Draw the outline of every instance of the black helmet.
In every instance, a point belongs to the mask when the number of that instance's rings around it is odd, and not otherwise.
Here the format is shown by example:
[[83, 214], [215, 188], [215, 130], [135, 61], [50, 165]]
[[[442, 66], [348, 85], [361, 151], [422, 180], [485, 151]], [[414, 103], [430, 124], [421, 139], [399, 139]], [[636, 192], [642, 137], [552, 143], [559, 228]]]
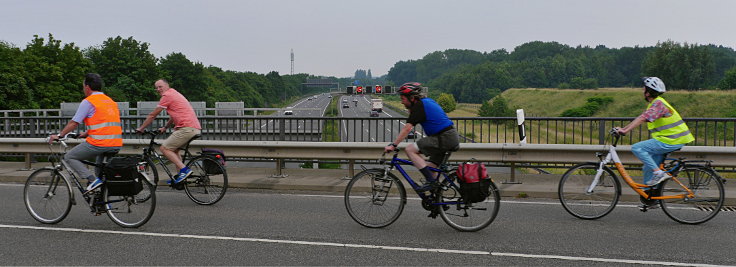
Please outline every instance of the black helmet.
[[418, 95], [421, 93], [422, 89], [421, 84], [417, 82], [410, 82], [403, 84], [398, 90], [401, 95], [407, 96], [411, 96]]

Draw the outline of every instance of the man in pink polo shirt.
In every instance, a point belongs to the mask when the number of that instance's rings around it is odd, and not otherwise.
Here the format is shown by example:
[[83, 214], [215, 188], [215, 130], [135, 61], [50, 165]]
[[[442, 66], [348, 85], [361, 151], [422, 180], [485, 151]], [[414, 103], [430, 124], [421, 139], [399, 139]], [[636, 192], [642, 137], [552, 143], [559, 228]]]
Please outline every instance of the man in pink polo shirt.
[[201, 133], [201, 125], [190, 103], [181, 93], [170, 87], [166, 80], [160, 78], [154, 85], [156, 90], [161, 96], [158, 106], [149, 114], [143, 123], [136, 131], [141, 132], [152, 123], [164, 108], [171, 117], [163, 127], [159, 128], [159, 132], [165, 132], [166, 128], [173, 124], [175, 131], [164, 141], [159, 150], [180, 170], [178, 174], [171, 183], [175, 184], [181, 182], [193, 172], [185, 166], [178, 151], [194, 136]]

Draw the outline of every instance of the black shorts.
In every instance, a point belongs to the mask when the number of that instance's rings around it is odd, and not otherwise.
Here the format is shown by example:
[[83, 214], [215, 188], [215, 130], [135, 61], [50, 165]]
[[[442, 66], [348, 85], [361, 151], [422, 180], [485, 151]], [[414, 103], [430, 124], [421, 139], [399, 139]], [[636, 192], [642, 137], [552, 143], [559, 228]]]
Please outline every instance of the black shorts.
[[429, 161], [439, 166], [442, 162], [444, 158], [446, 151], [449, 151], [459, 145], [459, 140], [458, 135], [456, 129], [453, 128], [445, 131], [439, 134], [422, 138], [416, 142], [420, 152], [421, 153], [429, 157]]

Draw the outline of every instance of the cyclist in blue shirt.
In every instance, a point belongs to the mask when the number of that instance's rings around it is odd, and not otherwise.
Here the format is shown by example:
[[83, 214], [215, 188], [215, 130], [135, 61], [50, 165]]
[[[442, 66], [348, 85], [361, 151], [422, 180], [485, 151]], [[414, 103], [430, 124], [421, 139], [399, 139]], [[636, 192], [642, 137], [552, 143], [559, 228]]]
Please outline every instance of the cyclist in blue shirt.
[[[406, 123], [402, 128], [395, 141], [387, 145], [383, 151], [388, 152], [393, 151], [401, 141], [405, 139], [414, 127], [415, 125], [420, 124], [427, 136], [406, 147], [405, 152], [415, 166], [425, 177], [427, 183], [420, 187], [417, 191], [422, 192], [430, 190], [435, 183], [437, 174], [429, 170], [428, 166], [436, 168], [441, 164], [446, 152], [455, 148], [459, 145], [459, 141], [457, 132], [454, 128], [453, 123], [439, 105], [433, 99], [425, 97], [421, 93], [422, 88], [420, 83], [411, 82], [403, 84], [398, 90], [401, 98], [401, 102], [409, 111], [409, 116]], [[428, 156], [430, 160], [426, 161], [421, 154]]]

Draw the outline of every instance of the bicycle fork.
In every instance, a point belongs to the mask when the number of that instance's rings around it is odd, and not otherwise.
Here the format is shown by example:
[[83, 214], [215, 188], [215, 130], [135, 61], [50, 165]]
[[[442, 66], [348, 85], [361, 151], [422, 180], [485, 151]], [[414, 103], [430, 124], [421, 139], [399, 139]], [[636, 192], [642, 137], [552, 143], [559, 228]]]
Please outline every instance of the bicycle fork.
[[590, 194], [593, 193], [594, 188], [597, 186], [600, 180], [601, 175], [603, 174], [605, 165], [611, 160], [611, 154], [609, 153], [606, 157], [606, 158], [601, 161], [598, 168], [595, 176], [590, 186], [586, 189], [586, 194]]

